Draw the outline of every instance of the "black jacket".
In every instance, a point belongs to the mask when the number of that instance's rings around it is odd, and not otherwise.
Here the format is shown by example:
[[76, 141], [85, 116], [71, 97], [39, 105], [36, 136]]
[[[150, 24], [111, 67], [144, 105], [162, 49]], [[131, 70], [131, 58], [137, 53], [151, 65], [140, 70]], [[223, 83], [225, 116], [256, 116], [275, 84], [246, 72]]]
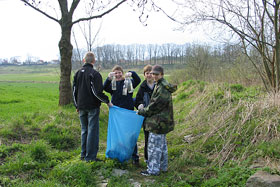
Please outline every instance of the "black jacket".
[[88, 63], [85, 63], [81, 69], [77, 71], [74, 77], [73, 84], [73, 95], [75, 107], [80, 110], [88, 110], [100, 107], [101, 103], [101, 102], [108, 103], [109, 103], [109, 99], [108, 98], [103, 92], [102, 75], [101, 77], [100, 73], [93, 69], [93, 65]]
[[135, 106], [137, 110], [139, 108], [137, 107], [141, 104], [145, 105], [144, 106], [144, 107], [148, 106], [149, 102], [150, 104], [150, 99], [154, 89], [154, 86], [152, 90], [147, 84], [147, 82], [145, 79], [140, 86], [140, 87], [137, 93], [136, 97]]

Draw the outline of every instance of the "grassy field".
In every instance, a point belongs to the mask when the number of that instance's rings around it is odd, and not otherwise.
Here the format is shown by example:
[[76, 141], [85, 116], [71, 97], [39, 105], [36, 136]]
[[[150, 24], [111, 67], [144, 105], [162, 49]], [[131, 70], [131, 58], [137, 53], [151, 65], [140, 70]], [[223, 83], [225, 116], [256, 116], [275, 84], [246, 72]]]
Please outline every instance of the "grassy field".
[[[140, 175], [140, 171], [145, 169], [146, 165], [143, 160], [143, 132], [140, 133], [138, 143], [140, 158], [140, 167], [136, 167], [129, 162], [122, 164], [115, 160], [105, 158], [108, 116], [108, 107], [102, 103], [100, 115], [100, 149], [98, 157], [104, 161], [88, 163], [79, 160], [80, 156], [80, 125], [78, 116], [73, 105], [58, 107], [58, 67], [53, 66], [27, 67], [13, 67], [0, 67], [0, 186], [96, 186], [105, 183], [109, 186], [134, 186], [139, 183], [144, 186], [245, 186], [247, 178], [259, 169], [279, 174], [278, 168], [280, 161], [279, 135], [280, 129], [278, 117], [279, 107], [275, 105], [275, 98], [268, 97], [260, 87], [245, 87], [239, 84], [218, 84], [199, 81], [181, 79], [180, 75], [184, 75], [183, 71], [169, 70], [165, 76], [172, 81], [184, 80], [179, 83], [177, 92], [173, 95], [176, 129], [167, 135], [168, 143], [169, 171], [157, 177], [144, 177]], [[120, 176], [113, 175], [115, 169], [127, 170], [127, 174]], [[104, 79], [110, 70], [100, 72]], [[250, 167], [256, 163], [261, 164], [259, 168]], [[142, 70], [136, 70], [142, 78]]]

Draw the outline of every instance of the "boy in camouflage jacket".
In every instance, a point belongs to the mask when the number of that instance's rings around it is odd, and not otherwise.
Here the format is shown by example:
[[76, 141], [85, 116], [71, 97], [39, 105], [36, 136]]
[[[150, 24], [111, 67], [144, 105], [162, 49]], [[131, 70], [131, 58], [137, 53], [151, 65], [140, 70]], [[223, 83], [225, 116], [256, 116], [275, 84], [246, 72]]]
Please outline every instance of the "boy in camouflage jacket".
[[138, 110], [138, 114], [145, 117], [145, 126], [147, 131], [149, 131], [148, 146], [148, 162], [147, 164], [148, 168], [146, 171], [142, 171], [141, 174], [146, 176], [155, 175], [159, 175], [161, 171], [166, 172], [168, 165], [168, 155], [166, 138], [166, 134], [174, 129], [173, 108], [172, 97], [172, 93], [176, 91], [177, 86], [169, 84], [163, 77], [163, 68], [158, 65], [154, 65], [151, 72], [156, 83], [153, 93], [151, 97], [150, 103], [147, 107]]

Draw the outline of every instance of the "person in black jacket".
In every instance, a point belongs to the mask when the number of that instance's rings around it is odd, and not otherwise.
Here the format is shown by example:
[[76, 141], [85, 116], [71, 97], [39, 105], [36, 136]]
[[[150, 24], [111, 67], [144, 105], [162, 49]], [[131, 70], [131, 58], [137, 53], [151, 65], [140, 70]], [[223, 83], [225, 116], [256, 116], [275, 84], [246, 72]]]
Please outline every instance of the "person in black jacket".
[[[143, 108], [147, 106], [150, 102], [150, 99], [153, 92], [155, 83], [151, 73], [152, 67], [151, 65], [146, 65], [143, 70], [144, 70], [144, 75], [145, 79], [140, 86], [136, 96], [135, 106], [138, 110]], [[144, 158], [146, 163], [148, 159], [148, 153], [147, 149], [148, 143], [149, 132], [145, 130], [145, 126], [143, 125], [144, 135], [145, 139], [144, 152]], [[144, 124], [146, 123], [142, 123]]]
[[[134, 102], [132, 97], [134, 93], [130, 93], [126, 91], [123, 94], [124, 90], [124, 81], [125, 81], [124, 77], [124, 73], [122, 67], [118, 65], [117, 65], [113, 67], [112, 72], [109, 73], [108, 77], [104, 83], [104, 90], [112, 95], [111, 101], [113, 105], [130, 110], [134, 110]], [[132, 78], [131, 80], [133, 88], [135, 88], [140, 84], [141, 80], [137, 73], [133, 71], [130, 71], [125, 74], [125, 77], [130, 78], [128, 79]], [[135, 145], [134, 151], [132, 155], [133, 164], [138, 165], [139, 163], [139, 157], [138, 155], [137, 144]], [[114, 91], [112, 88], [112, 81], [113, 77], [115, 77], [116, 83], [116, 88]]]
[[100, 73], [93, 69], [93, 65], [95, 62], [95, 55], [91, 52], [87, 52], [84, 58], [84, 64], [82, 68], [76, 72], [73, 82], [73, 92], [74, 104], [79, 115], [81, 126], [81, 160], [90, 161], [99, 161], [97, 158], [97, 154], [99, 147], [99, 118], [100, 108], [101, 102], [107, 103], [108, 107], [112, 106], [107, 96], [103, 92], [102, 75], [101, 77]]

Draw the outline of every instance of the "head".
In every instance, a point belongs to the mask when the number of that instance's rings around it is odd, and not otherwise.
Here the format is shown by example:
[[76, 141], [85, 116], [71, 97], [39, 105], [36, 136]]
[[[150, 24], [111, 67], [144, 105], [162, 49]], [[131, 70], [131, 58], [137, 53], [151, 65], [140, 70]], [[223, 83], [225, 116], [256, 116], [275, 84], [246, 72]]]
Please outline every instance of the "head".
[[156, 80], [156, 83], [159, 79], [163, 78], [164, 72], [163, 68], [161, 67], [163, 66], [158, 65], [154, 65], [152, 68], [152, 72], [151, 70], [152, 76], [155, 82]]
[[93, 52], [87, 52], [84, 57], [83, 62], [85, 63], [94, 64], [95, 62], [95, 56]]
[[146, 81], [150, 83], [154, 81], [151, 73], [152, 67], [151, 65], [146, 65], [143, 70], [144, 70], [144, 76]]
[[123, 76], [123, 70], [121, 66], [117, 65], [115, 65], [112, 70], [113, 73], [114, 71], [117, 82], [118, 81], [124, 79]]

